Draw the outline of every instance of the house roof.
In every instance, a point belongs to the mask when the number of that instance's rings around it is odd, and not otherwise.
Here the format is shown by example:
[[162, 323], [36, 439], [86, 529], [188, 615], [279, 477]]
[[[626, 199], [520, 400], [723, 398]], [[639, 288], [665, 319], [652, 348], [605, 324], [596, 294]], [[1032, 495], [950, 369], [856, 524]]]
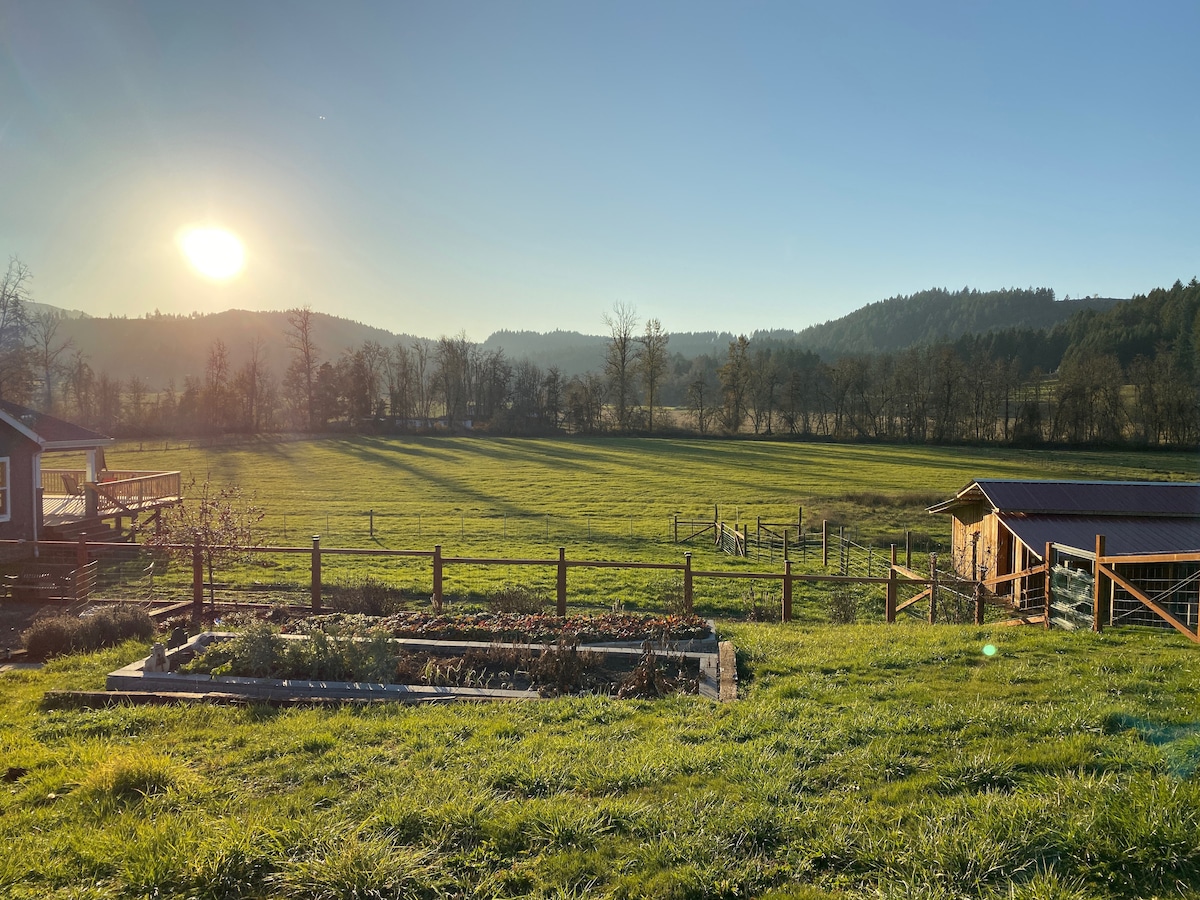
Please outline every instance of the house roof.
[[1200, 518], [1066, 515], [1026, 515], [1001, 513], [998, 518], [1021, 542], [1040, 558], [1048, 542], [1090, 553], [1095, 549], [1097, 535], [1105, 535], [1105, 554], [1116, 555], [1142, 553], [1188, 553], [1200, 550]]
[[1130, 482], [980, 480], [972, 482], [958, 492], [954, 498], [929, 508], [930, 513], [943, 513], [982, 501], [998, 512], [1034, 515], [1200, 518], [1200, 483], [1180, 482]]
[[6, 423], [30, 440], [36, 443], [44, 450], [78, 450], [96, 448], [115, 443], [113, 438], [66, 421], [11, 402], [0, 400], [0, 420]]

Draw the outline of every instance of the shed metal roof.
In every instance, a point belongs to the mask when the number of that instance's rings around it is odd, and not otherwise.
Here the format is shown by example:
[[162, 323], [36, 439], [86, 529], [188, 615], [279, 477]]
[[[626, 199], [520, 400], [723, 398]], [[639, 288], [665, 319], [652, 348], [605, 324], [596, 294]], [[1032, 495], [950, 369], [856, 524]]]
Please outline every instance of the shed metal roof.
[[1180, 482], [1030, 481], [978, 480], [964, 487], [953, 499], [931, 507], [930, 512], [945, 512], [982, 500], [1001, 513], [1021, 513], [1037, 515], [1067, 515], [1133, 517], [1167, 517], [1200, 518], [1200, 483]]
[[999, 513], [998, 518], [1016, 537], [1041, 559], [1047, 542], [1091, 552], [1095, 549], [1096, 535], [1105, 536], [1105, 553], [1113, 555], [1144, 553], [1179, 553], [1200, 552], [1200, 518], [1060, 515], [1028, 515]]

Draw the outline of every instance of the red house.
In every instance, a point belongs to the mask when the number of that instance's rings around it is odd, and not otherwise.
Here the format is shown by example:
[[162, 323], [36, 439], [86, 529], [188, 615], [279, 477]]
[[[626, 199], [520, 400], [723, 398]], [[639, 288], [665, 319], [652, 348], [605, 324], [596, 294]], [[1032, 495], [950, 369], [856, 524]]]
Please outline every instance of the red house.
[[[0, 399], [0, 540], [74, 540], [84, 534], [97, 541], [126, 539], [126, 520], [134, 521], [143, 513], [152, 513], [181, 501], [180, 472], [111, 471], [105, 467], [104, 448], [113, 443], [113, 438], [34, 410]], [[46, 468], [45, 454], [69, 454], [84, 458], [83, 468]]]

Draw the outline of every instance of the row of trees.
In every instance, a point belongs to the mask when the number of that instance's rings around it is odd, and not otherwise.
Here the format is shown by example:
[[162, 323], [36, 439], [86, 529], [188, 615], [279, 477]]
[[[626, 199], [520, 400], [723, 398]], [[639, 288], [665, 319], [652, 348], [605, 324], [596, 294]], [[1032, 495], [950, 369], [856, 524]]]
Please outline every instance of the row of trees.
[[604, 318], [609, 331], [603, 370], [565, 379], [559, 370], [483, 348], [462, 335], [385, 346], [370, 340], [329, 360], [315, 341], [314, 315], [307, 307], [290, 311], [285, 334], [289, 357], [281, 377], [269, 363], [262, 339], [252, 339], [234, 370], [224, 341], [212, 343], [203, 375], [188, 376], [182, 385], [154, 386], [135, 376], [122, 382], [92, 371], [87, 359], [67, 342], [57, 342], [55, 314], [25, 315], [29, 272], [15, 259], [0, 285], [0, 397], [38, 405], [109, 433], [132, 436], [288, 430], [369, 429], [404, 431], [482, 429], [507, 434], [679, 432], [774, 435], [926, 443], [1123, 443], [1184, 447], [1200, 445], [1200, 283], [1177, 284], [1103, 313], [1088, 311], [1047, 332], [990, 333], [889, 353], [846, 355], [832, 361], [773, 336], [735, 338], [720, 357], [670, 355], [668, 335], [658, 319], [639, 320], [634, 309], [619, 304]]
[[843, 357], [830, 365], [811, 354], [783, 349], [755, 348], [741, 339], [730, 346], [727, 360], [717, 371], [716, 388], [701, 378], [690, 385], [687, 406], [691, 422], [700, 432], [751, 430], [755, 433], [914, 443], [1091, 444], [1135, 443], [1154, 446], [1192, 447], [1200, 443], [1200, 387], [1188, 362], [1193, 357], [1188, 346], [1153, 358], [1137, 357], [1126, 371], [1114, 355], [1082, 354], [1069, 356], [1052, 377], [1037, 368], [1023, 374], [1018, 360], [982, 355], [963, 358], [949, 343], [912, 349], [902, 353]]

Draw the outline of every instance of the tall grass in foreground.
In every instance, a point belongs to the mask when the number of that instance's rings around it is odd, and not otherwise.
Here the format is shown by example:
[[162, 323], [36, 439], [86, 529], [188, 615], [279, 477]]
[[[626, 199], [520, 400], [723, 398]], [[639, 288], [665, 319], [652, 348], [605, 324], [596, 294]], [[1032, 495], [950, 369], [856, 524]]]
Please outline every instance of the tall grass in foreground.
[[690, 697], [651, 703], [585, 697], [515, 705], [290, 710], [215, 708], [42, 709], [38, 701], [48, 687], [98, 687], [105, 672], [146, 649], [139, 645], [53, 662], [41, 671], [0, 674], [0, 746], [9, 790], [0, 794], [0, 896], [33, 897], [800, 897], [1200, 897], [1200, 680], [1200, 654], [1176, 635], [1126, 631], [1096, 635], [966, 627], [866, 626], [807, 628], [739, 624], [725, 629], [741, 650], [743, 700], [720, 707]]

